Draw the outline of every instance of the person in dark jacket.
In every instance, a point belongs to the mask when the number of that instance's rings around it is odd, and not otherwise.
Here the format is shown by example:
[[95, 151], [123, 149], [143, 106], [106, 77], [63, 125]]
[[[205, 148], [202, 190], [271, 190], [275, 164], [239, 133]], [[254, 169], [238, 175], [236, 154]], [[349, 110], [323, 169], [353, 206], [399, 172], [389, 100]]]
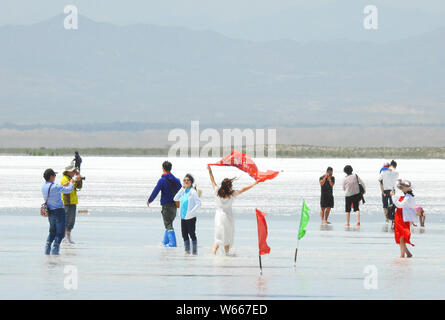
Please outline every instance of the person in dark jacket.
[[151, 194], [147, 202], [148, 207], [155, 199], [160, 191], [161, 193], [161, 197], [160, 202], [162, 207], [161, 211], [163, 218], [165, 229], [163, 241], [163, 245], [167, 247], [176, 247], [176, 239], [173, 226], [173, 222], [176, 216], [177, 208], [174, 199], [175, 194], [182, 188], [180, 181], [171, 172], [172, 165], [169, 161], [165, 161], [162, 165], [163, 170], [163, 174]]
[[75, 164], [75, 167], [80, 171], [81, 164], [82, 162], [82, 158], [80, 156], [78, 151], [75, 151], [74, 159], [73, 160]]

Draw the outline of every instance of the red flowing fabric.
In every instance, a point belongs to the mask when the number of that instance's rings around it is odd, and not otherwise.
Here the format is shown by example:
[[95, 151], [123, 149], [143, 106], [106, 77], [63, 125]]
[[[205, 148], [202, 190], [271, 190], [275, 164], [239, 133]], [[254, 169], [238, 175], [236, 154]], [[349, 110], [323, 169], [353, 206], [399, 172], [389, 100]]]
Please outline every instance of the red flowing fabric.
[[260, 172], [254, 162], [247, 154], [238, 152], [239, 151], [234, 150], [231, 154], [224, 157], [218, 162], [210, 165], [221, 166], [234, 166], [243, 171], [249, 174], [251, 177], [260, 182], [262, 182], [266, 180], [275, 178], [280, 172], [269, 170], [265, 172]]
[[264, 213], [257, 209], [256, 208], [256, 213], [258, 229], [258, 235], [259, 251], [259, 255], [269, 254], [270, 252], [270, 247], [268, 246], [266, 241], [268, 233], [267, 230], [267, 226]]
[[[395, 242], [400, 245], [400, 239], [402, 236], [405, 242], [405, 243], [409, 244], [413, 246], [415, 245], [410, 242], [411, 231], [410, 233], [410, 223], [403, 220], [403, 209], [401, 208], [397, 208], [395, 215], [394, 222], [394, 228]], [[403, 201], [404, 197], [403, 196], [399, 198], [399, 202]]]

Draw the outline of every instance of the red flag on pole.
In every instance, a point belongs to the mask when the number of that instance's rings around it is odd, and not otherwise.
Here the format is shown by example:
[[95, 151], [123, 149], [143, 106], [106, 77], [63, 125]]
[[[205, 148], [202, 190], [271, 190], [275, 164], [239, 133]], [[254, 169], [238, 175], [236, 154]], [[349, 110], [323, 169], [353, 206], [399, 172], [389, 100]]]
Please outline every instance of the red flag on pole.
[[262, 182], [266, 180], [275, 178], [280, 172], [269, 170], [265, 172], [260, 172], [254, 162], [247, 154], [238, 152], [239, 151], [234, 150], [231, 154], [224, 157], [218, 162], [210, 165], [221, 166], [234, 166], [243, 171], [249, 174], [251, 177], [260, 182]]
[[259, 251], [259, 255], [269, 254], [270, 252], [270, 248], [267, 244], [267, 241], [266, 243], [268, 233], [267, 230], [267, 226], [264, 213], [257, 209], [256, 208], [256, 213], [258, 229], [258, 235]]

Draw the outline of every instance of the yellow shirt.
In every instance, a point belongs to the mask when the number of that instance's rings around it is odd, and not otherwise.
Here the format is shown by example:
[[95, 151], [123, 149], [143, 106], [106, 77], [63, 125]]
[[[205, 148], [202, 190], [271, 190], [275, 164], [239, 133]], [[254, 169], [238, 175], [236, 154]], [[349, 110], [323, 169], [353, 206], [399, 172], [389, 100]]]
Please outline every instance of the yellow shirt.
[[[69, 194], [62, 194], [62, 200], [64, 205], [77, 205], [78, 203], [77, 191], [81, 189], [82, 187], [82, 180], [74, 182], [73, 187], [73, 191]], [[61, 181], [61, 185], [65, 184], [71, 180], [71, 177], [64, 175]]]

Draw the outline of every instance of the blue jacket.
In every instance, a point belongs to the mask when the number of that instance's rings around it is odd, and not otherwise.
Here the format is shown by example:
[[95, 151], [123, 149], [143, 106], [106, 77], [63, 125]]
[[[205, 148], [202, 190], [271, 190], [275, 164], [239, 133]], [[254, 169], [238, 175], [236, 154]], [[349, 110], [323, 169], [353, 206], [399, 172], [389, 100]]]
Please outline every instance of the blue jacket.
[[[172, 203], [174, 203], [173, 199], [175, 195], [182, 187], [180, 180], [170, 173], [162, 175], [150, 196], [148, 202], [150, 203], [154, 201], [160, 190], [161, 192], [161, 199], [160, 201], [161, 205]], [[171, 186], [171, 189], [167, 181], [167, 178], [170, 182]], [[171, 190], [173, 188], [173, 194]]]

